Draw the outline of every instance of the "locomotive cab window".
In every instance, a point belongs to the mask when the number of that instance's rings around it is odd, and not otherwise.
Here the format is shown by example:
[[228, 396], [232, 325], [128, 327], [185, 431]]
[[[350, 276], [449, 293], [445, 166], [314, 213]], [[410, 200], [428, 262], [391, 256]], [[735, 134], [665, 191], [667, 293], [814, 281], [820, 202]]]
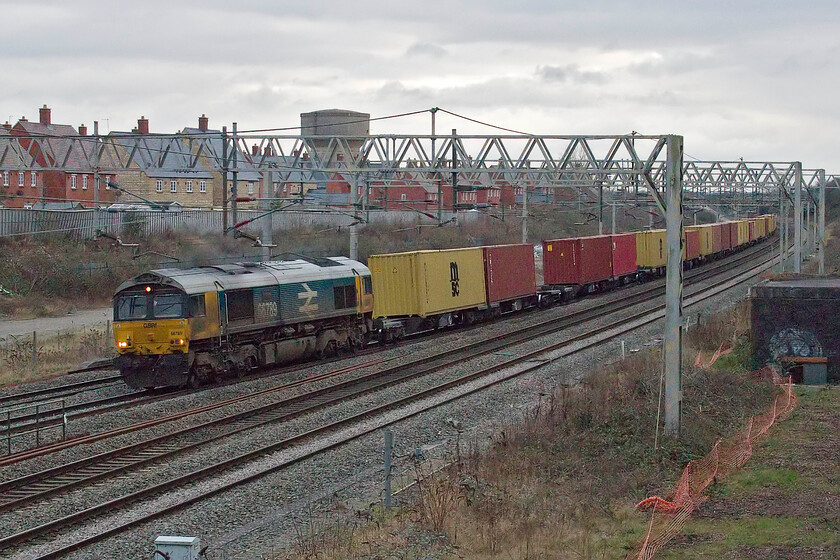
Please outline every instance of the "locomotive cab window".
[[347, 286], [338, 286], [334, 287], [334, 293], [335, 309], [355, 308], [357, 304], [356, 289], [355, 285], [349, 285]]
[[371, 276], [364, 276], [363, 279], [363, 284], [364, 294], [369, 295], [373, 293]]
[[184, 301], [184, 296], [180, 293], [156, 293], [153, 297], [153, 318], [161, 319], [166, 318], [182, 318], [186, 316]]
[[121, 321], [128, 320], [136, 320], [146, 318], [147, 312], [147, 298], [146, 294], [123, 294], [118, 297], [115, 306], [115, 320]]
[[189, 301], [189, 317], [202, 317], [206, 316], [205, 299], [204, 294], [190, 296]]

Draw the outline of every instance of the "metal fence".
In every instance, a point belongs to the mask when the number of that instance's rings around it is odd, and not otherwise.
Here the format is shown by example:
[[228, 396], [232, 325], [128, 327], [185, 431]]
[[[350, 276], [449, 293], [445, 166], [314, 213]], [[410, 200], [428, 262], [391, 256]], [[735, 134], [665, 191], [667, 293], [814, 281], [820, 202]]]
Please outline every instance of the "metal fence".
[[[94, 238], [97, 229], [116, 235], [132, 232], [147, 235], [159, 235], [171, 231], [188, 231], [201, 234], [221, 232], [223, 228], [223, 211], [210, 209], [163, 212], [143, 211], [126, 211], [112, 212], [100, 209], [60, 210], [0, 209], [0, 238], [53, 233], [83, 239]], [[283, 230], [304, 227], [345, 227], [356, 221], [353, 215], [313, 210], [289, 210], [275, 213], [262, 220], [271, 219], [272, 230]], [[413, 211], [389, 211], [377, 210], [361, 213], [362, 218], [372, 224], [400, 224], [405, 225], [435, 222], [431, 217]], [[481, 212], [463, 212], [458, 214], [458, 220], [464, 222], [488, 218]], [[262, 210], [239, 210], [237, 219], [242, 221], [254, 218], [266, 212]], [[246, 227], [242, 229], [258, 235], [262, 224], [260, 220]], [[444, 212], [442, 220], [450, 220], [452, 212]]]

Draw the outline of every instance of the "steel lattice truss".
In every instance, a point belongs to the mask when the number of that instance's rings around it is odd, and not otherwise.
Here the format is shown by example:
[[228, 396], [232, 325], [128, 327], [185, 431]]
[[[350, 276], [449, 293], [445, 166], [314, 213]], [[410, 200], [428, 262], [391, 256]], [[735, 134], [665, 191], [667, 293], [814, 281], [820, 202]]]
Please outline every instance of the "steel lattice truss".
[[[605, 187], [616, 193], [638, 191], [639, 185], [651, 187], [656, 201], [661, 207], [666, 165], [664, 150], [668, 136], [621, 135], [617, 136], [433, 136], [429, 135], [319, 136], [222, 135], [219, 131], [201, 134], [78, 136], [0, 136], [0, 169], [62, 170], [77, 173], [97, 171], [107, 173], [169, 166], [174, 158], [185, 171], [201, 168], [216, 172], [244, 170], [271, 171], [273, 182], [323, 182], [325, 177], [338, 175], [348, 180], [374, 180], [386, 183], [408, 176], [419, 181], [445, 180], [455, 172], [461, 184], [498, 183], [525, 184], [537, 187]], [[794, 187], [798, 162], [689, 161], [683, 163], [683, 189], [688, 200], [697, 197], [732, 198], [747, 191], [762, 202], [778, 199], [778, 190]], [[809, 191], [825, 179], [822, 170], [801, 170], [802, 183]]]

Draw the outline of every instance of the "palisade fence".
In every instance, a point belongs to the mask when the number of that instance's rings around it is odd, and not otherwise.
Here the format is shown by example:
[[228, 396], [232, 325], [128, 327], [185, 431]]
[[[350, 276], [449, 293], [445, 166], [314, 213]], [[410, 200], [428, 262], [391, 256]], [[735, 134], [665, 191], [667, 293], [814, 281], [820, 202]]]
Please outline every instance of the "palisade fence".
[[[0, 238], [52, 233], [83, 239], [94, 238], [98, 229], [113, 235], [131, 233], [157, 235], [172, 231], [186, 231], [202, 234], [223, 232], [223, 214], [221, 210], [206, 209], [158, 212], [154, 211], [126, 211], [112, 212], [100, 209], [58, 210], [0, 209]], [[246, 232], [259, 236], [263, 220], [271, 220], [273, 230], [281, 230], [308, 227], [339, 228], [358, 223], [349, 209], [346, 213], [287, 210], [272, 214], [242, 228]], [[360, 218], [374, 224], [411, 226], [419, 223], [430, 224], [436, 223], [431, 217], [412, 211], [372, 210], [359, 213]], [[457, 215], [460, 222], [491, 219], [481, 212], [462, 212]], [[265, 210], [240, 210], [237, 219], [242, 221], [254, 218], [266, 212]], [[453, 217], [452, 212], [444, 212], [442, 217], [445, 222]]]

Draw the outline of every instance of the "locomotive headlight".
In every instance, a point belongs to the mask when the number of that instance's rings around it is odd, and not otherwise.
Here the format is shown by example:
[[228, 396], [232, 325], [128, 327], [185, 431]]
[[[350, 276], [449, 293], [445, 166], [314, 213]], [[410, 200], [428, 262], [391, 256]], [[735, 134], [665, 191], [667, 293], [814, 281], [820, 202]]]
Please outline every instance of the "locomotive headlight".
[[178, 342], [179, 345], [184, 345], [185, 343], [186, 342], [182, 339], [179, 339]]
[[118, 347], [121, 348], [127, 348], [128, 346], [128, 342], [123, 341], [119, 341], [121, 342], [118, 342]]

